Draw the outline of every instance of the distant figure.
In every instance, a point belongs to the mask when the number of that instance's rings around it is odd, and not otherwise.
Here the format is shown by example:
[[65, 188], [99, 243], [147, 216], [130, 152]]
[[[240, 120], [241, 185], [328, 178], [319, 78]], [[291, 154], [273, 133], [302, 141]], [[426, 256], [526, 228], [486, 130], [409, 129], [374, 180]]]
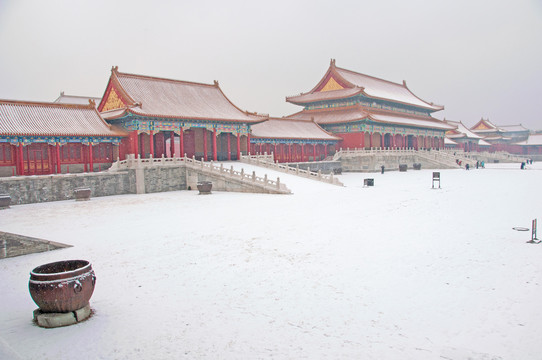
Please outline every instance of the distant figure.
[[522, 170], [525, 169], [525, 162], [521, 162], [521, 167], [520, 167]]
[[470, 167], [468, 163], [465, 165], [466, 170], [469, 170]]
[[381, 167], [381, 174], [384, 174], [385, 168], [385, 167], [383, 164]]
[[481, 163], [481, 167], [484, 168], [485, 168], [485, 163], [483, 160]]
[[479, 167], [479, 161], [477, 161], [476, 164], [476, 169], [480, 168]]

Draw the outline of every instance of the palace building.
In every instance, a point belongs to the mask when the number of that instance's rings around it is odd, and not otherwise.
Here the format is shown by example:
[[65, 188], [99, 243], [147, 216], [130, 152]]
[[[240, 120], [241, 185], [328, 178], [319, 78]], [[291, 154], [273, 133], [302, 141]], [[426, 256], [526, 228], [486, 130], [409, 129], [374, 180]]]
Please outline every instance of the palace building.
[[317, 161], [324, 159], [328, 153], [328, 147], [334, 146], [341, 139], [324, 130], [312, 120], [295, 120], [284, 118], [271, 118], [266, 121], [251, 125], [251, 153], [261, 153], [274, 154], [274, 160], [281, 162], [294, 162]]
[[136, 154], [142, 157], [160, 157], [167, 153], [171, 156], [188, 156], [206, 160], [232, 160], [239, 159], [242, 152], [248, 152], [250, 148], [250, 125], [267, 120], [268, 116], [264, 116], [240, 110], [224, 95], [217, 81], [213, 84], [205, 84], [123, 73], [119, 72], [117, 67], [113, 67], [109, 81], [98, 109], [105, 120], [124, 129], [129, 132], [129, 136], [123, 140], [119, 150], [121, 160], [127, 154]]
[[302, 111], [287, 117], [298, 120], [313, 120], [325, 130], [341, 138], [338, 147], [347, 148], [371, 148], [375, 147], [394, 148], [444, 148], [445, 132], [454, 128], [440, 120], [433, 118], [432, 113], [444, 109], [444, 107], [427, 102], [414, 95], [405, 84], [398, 84], [337, 67], [332, 59], [329, 68], [323, 77], [311, 91], [299, 95], [287, 97], [286, 101], [304, 107]]
[[521, 125], [515, 125], [497, 126], [487, 119], [482, 119], [470, 128], [471, 131], [480, 136], [491, 145], [490, 147], [490, 151], [506, 151], [517, 154], [518, 148], [515, 144], [526, 141], [529, 137], [530, 131]]
[[118, 155], [118, 144], [129, 134], [122, 129], [106, 123], [97, 111], [95, 103], [88, 103], [84, 105], [0, 100], [0, 176], [49, 174], [100, 170], [102, 164], [110, 164]]

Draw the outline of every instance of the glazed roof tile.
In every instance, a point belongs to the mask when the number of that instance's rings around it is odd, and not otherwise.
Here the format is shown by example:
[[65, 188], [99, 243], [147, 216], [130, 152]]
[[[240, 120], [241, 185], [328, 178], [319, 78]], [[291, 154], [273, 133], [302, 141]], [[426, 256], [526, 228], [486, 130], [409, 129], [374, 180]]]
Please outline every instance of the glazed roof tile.
[[90, 104], [86, 105], [75, 105], [52, 103], [0, 100], [0, 134], [4, 135], [41, 136], [126, 136], [125, 132], [117, 128], [113, 128], [102, 119], [94, 106]]
[[69, 104], [74, 104], [85, 105], [89, 104], [89, 100], [92, 100], [96, 105], [100, 103], [101, 98], [95, 97], [78, 96], [72, 95], [67, 95], [63, 92], [61, 92], [59, 97], [55, 100], [54, 99], [54, 103]]
[[542, 145], [542, 134], [532, 134], [524, 141], [518, 142], [517, 145], [526, 146], [538, 146]]
[[[372, 98], [389, 101], [436, 111], [444, 109], [444, 107], [427, 102], [414, 95], [408, 88], [405, 82], [400, 84], [381, 79], [334, 66], [336, 61], [332, 60], [330, 67], [324, 76], [316, 86], [309, 92], [294, 96], [287, 97], [287, 101], [297, 104], [304, 104], [319, 101], [324, 101], [345, 97], [350, 97], [360, 93]], [[321, 91], [322, 85], [330, 79], [334, 79], [338, 83], [343, 84], [345, 88], [341, 90]]]
[[227, 121], [251, 123], [262, 121], [267, 117], [245, 112], [236, 107], [223, 93], [217, 83], [213, 84], [206, 84], [175, 80], [139, 75], [120, 73], [113, 67], [111, 78], [114, 87], [121, 87], [120, 92], [127, 101], [130, 112], [140, 115], [173, 118]]
[[499, 126], [500, 129], [506, 132], [528, 132], [529, 130], [520, 124], [518, 125], [503, 125]]
[[343, 123], [363, 120], [367, 118], [369, 114], [364, 109], [359, 106], [352, 106], [354, 107], [336, 108], [326, 109], [304, 110], [286, 117], [291, 119], [306, 120], [311, 120], [313, 117], [316, 124], [322, 124]]
[[477, 139], [481, 139], [482, 137], [476, 134], [470, 130], [466, 127], [460, 122], [453, 121], [449, 120], [445, 120], [446, 123], [455, 127], [456, 129], [452, 132], [446, 134], [446, 137], [453, 138], [462, 138]]
[[327, 140], [340, 140], [340, 138], [334, 136], [324, 130], [314, 122], [309, 120], [298, 120], [283, 118], [271, 118], [264, 122], [252, 125], [251, 128], [252, 132], [250, 137], [261, 138], [294, 139]]
[[419, 116], [387, 111], [376, 111], [372, 109], [368, 109], [358, 105], [352, 107], [309, 110], [304, 110], [298, 113], [288, 116], [288, 118], [295, 119], [301, 119], [308, 120], [313, 118], [317, 124], [322, 124], [345, 123], [363, 120], [365, 119], [376, 122], [416, 127], [437, 129], [442, 130], [451, 130], [456, 127], [449, 125], [442, 121], [429, 116]]

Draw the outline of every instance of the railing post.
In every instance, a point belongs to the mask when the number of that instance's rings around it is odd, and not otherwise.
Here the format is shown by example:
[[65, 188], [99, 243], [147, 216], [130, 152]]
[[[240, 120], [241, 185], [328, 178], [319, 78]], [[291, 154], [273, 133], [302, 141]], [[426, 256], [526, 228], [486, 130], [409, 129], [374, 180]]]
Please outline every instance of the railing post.
[[254, 170], [252, 173], [252, 181], [255, 182], [256, 180], [256, 175]]
[[280, 177], [277, 177], [277, 182], [276, 180], [277, 188], [278, 189], [280, 190]]

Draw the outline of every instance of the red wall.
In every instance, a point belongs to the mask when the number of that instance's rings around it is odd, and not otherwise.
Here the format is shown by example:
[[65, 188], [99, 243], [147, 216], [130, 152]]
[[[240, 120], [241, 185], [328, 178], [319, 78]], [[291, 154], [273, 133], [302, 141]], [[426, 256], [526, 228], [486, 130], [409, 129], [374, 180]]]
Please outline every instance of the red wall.
[[359, 148], [363, 148], [362, 143], [363, 133], [359, 132], [355, 132], [357, 133], [335, 133], [334, 135], [342, 138], [343, 140], [339, 142], [338, 147], [341, 148], [345, 149], [350, 148], [350, 149]]

